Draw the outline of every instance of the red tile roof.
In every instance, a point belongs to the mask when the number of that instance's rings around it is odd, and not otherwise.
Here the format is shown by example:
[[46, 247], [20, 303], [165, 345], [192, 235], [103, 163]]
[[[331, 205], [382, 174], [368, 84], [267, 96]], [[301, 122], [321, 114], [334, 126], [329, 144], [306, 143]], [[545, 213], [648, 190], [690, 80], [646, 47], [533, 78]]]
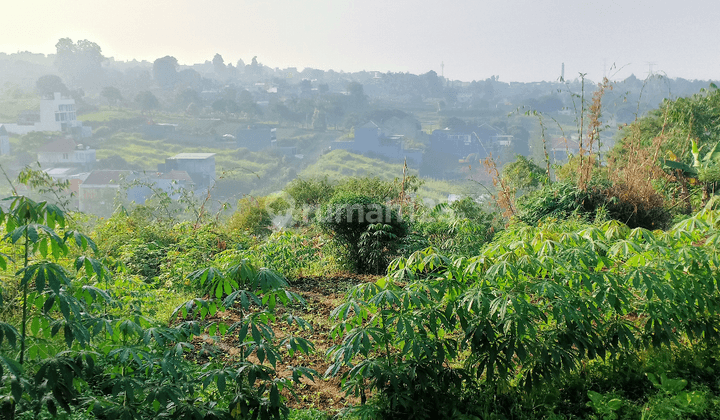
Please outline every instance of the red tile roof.
[[51, 142], [41, 147], [38, 151], [40, 153], [68, 153], [74, 151], [77, 145], [74, 140], [70, 138], [63, 138]]
[[92, 171], [82, 185], [119, 185], [123, 178], [127, 178], [133, 172], [128, 170], [96, 170]]

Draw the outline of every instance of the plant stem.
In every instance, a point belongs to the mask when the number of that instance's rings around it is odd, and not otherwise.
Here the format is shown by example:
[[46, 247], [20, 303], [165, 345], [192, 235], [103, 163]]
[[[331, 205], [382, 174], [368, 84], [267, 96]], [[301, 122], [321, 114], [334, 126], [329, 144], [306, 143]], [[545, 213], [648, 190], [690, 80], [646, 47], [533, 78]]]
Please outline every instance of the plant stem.
[[386, 357], [388, 365], [388, 369], [391, 373], [393, 371], [390, 356], [390, 351], [388, 335], [388, 331], [386, 325], [386, 314], [384, 310], [381, 310], [381, 315], [383, 328], [385, 345], [386, 349]]
[[[23, 286], [23, 310], [22, 314], [21, 337], [21, 346], [19, 362], [21, 366], [24, 362], [24, 355], [26, 347], [26, 334], [27, 312], [27, 303], [28, 285], [26, 281]], [[24, 268], [27, 268], [29, 259], [29, 242], [28, 231], [26, 227], [24, 237], [25, 235], [24, 254]]]

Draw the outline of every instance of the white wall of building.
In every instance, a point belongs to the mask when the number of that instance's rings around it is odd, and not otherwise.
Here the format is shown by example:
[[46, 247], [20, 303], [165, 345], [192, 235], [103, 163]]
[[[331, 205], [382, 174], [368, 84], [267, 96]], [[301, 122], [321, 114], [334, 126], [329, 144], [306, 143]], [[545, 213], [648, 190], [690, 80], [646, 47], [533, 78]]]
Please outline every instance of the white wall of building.
[[81, 127], [81, 134], [84, 138], [92, 136], [91, 127], [83, 127], [82, 122], [77, 120], [76, 116], [75, 99], [64, 97], [59, 93], [55, 93], [52, 99], [46, 99], [44, 98], [40, 100], [40, 121], [32, 125], [4, 124], [8, 132], [21, 135], [37, 131], [65, 131], [77, 127]]
[[5, 135], [0, 135], [0, 155], [6, 155], [10, 154], [10, 145], [9, 136]]

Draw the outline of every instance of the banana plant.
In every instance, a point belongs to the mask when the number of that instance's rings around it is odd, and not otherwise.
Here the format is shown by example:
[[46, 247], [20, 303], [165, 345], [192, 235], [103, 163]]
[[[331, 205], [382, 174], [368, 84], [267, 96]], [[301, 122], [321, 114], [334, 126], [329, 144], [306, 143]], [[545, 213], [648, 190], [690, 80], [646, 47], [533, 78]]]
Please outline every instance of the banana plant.
[[664, 160], [664, 166], [680, 174], [685, 178], [702, 183], [703, 191], [703, 205], [705, 205], [710, 197], [710, 192], [717, 183], [720, 182], [720, 142], [716, 143], [709, 151], [701, 156], [701, 147], [699, 147], [697, 141], [693, 139], [691, 142], [691, 151], [693, 158], [693, 162], [691, 166], [681, 161], [670, 151], [669, 158]]

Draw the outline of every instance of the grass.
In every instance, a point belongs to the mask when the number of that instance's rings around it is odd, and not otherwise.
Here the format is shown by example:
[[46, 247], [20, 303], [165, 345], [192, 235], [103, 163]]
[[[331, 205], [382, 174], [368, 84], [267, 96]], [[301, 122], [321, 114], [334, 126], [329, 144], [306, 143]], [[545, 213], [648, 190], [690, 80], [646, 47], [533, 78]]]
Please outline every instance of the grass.
[[161, 140], [149, 140], [143, 139], [138, 133], [124, 133], [120, 132], [113, 135], [108, 139], [97, 146], [96, 158], [99, 160], [115, 155], [119, 155], [131, 165], [148, 170], [155, 170], [158, 163], [164, 163], [165, 159], [186, 150], [181, 146], [165, 142]]
[[15, 123], [19, 115], [22, 111], [28, 110], [39, 109], [40, 101], [40, 97], [33, 95], [27, 95], [16, 97], [10, 97], [10, 95], [0, 96], [0, 122], [11, 123]]
[[[391, 181], [396, 179], [401, 180], [403, 175], [403, 165], [391, 163], [342, 150], [335, 150], [321, 156], [318, 161], [301, 171], [298, 175], [305, 178], [327, 177], [335, 180], [347, 177], [378, 177], [382, 179]], [[428, 179], [423, 179], [424, 183], [416, 195], [422, 199], [429, 199], [437, 203], [446, 201], [450, 193], [465, 194], [478, 193], [480, 189], [470, 182], [462, 181], [451, 182], [442, 180]], [[417, 175], [418, 171], [414, 169], [409, 169], [408, 175]]]
[[108, 122], [114, 120], [123, 120], [142, 116], [140, 111], [132, 109], [114, 108], [114, 109], [102, 107], [100, 111], [81, 115], [78, 115], [77, 119], [81, 121], [90, 123], [95, 122]]

